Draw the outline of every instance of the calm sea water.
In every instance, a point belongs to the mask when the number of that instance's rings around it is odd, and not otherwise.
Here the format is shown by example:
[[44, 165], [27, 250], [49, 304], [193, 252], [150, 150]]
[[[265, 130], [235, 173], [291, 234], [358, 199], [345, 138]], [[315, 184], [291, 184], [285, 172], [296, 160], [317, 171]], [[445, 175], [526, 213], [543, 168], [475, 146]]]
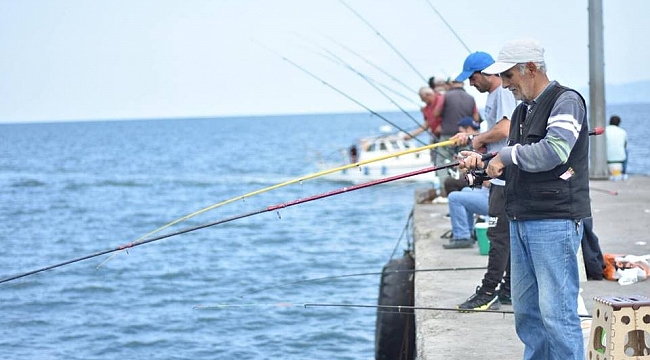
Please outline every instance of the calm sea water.
[[[0, 285], [0, 354], [9, 359], [373, 359], [375, 312], [371, 309], [300, 307], [303, 303], [376, 304], [380, 276], [353, 277], [272, 287], [279, 284], [317, 277], [380, 271], [397, 247], [400, 256], [406, 240], [402, 235], [412, 205], [414, 189], [423, 185], [406, 184], [377, 186], [242, 219], [133, 248], [114, 257], [98, 268], [109, 256], [98, 257]], [[316, 171], [317, 158], [333, 156], [357, 137], [370, 135], [385, 122], [367, 114], [329, 115], [38, 124], [0, 124], [0, 279], [125, 244], [171, 221], [207, 206]], [[222, 219], [339, 188], [345, 185], [316, 179], [281, 188], [223, 206], [193, 218], [165, 232]], [[648, 173], [649, 149], [643, 145], [650, 132], [644, 118], [650, 111], [650, 105], [611, 107], [607, 114], [619, 114], [630, 136], [630, 173]], [[416, 125], [397, 113], [388, 118], [407, 129]], [[195, 306], [221, 304], [235, 306], [199, 311]], [[298, 306], [277, 306], [287, 302]]]

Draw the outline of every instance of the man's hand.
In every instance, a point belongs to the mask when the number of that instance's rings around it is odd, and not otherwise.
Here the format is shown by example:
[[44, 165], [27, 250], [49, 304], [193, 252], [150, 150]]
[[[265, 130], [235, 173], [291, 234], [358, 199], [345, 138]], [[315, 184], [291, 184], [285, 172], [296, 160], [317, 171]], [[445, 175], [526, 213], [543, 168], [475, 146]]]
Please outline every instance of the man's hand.
[[472, 148], [478, 151], [485, 147], [486, 144], [482, 141], [482, 137], [479, 135], [477, 135], [473, 137], [472, 142]]
[[[460, 154], [462, 158], [459, 161], [459, 168], [471, 170], [484, 167], [484, 162], [482, 159], [482, 155], [479, 153], [471, 151], [461, 151]], [[505, 167], [503, 163], [499, 154], [498, 154], [488, 162], [486, 171], [487, 175], [491, 178], [498, 178], [502, 173]]]
[[463, 146], [467, 145], [469, 140], [469, 137], [467, 133], [460, 132], [449, 139], [454, 142], [456, 145]]
[[481, 154], [471, 151], [461, 151], [460, 154], [462, 158], [459, 161], [459, 169], [465, 169], [472, 170], [478, 168], [482, 168], [484, 164], [482, 160]]
[[500, 155], [496, 155], [488, 164], [488, 168], [487, 166], [486, 173], [492, 178], [497, 178], [503, 173], [504, 165], [502, 162]]

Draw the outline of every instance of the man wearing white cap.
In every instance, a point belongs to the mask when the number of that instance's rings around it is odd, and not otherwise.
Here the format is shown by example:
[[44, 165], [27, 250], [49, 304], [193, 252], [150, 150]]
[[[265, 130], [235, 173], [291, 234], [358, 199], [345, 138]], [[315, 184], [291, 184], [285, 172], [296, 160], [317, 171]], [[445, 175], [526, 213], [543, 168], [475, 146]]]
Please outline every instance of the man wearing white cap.
[[[523, 359], [584, 360], [583, 338], [578, 311], [579, 273], [576, 253], [583, 234], [583, 218], [591, 216], [588, 171], [588, 127], [585, 102], [579, 93], [547, 78], [543, 47], [535, 40], [515, 40], [507, 43], [500, 52], [497, 61], [482, 72], [488, 74], [499, 74], [505, 87], [523, 102], [513, 112], [507, 146], [487, 163], [487, 173], [491, 178], [505, 177], [506, 212], [510, 221], [511, 247], [511, 292], [517, 334], [525, 346]], [[463, 152], [464, 159], [461, 167], [474, 168], [484, 166], [479, 154]]]

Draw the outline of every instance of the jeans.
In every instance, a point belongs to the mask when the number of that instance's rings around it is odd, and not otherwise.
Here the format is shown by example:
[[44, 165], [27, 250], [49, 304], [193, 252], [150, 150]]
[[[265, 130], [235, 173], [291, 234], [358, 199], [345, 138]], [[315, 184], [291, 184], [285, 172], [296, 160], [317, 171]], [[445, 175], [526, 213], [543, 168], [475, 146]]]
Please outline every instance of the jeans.
[[569, 219], [543, 219], [539, 220], [510, 220], [511, 248], [511, 291], [516, 331], [520, 339], [525, 345], [523, 360], [584, 360], [583, 336], [578, 315], [579, 274], [578, 269], [577, 252], [583, 233], [583, 222]]
[[473, 189], [466, 187], [459, 191], [454, 191], [448, 195], [448, 203], [450, 216], [452, 227], [453, 239], [470, 239], [474, 226], [474, 214], [484, 215], [488, 215], [488, 205], [489, 189], [485, 187], [478, 189]]

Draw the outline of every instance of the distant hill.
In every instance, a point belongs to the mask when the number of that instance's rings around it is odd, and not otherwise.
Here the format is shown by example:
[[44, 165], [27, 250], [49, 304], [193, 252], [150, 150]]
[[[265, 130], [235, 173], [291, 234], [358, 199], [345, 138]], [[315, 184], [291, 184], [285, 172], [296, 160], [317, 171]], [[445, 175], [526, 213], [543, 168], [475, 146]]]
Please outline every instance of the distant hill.
[[[606, 84], [605, 91], [606, 102], [609, 104], [642, 103], [650, 103], [650, 80], [646, 80], [642, 81], [632, 82], [620, 84]], [[589, 88], [584, 88], [579, 91], [585, 96], [588, 102]]]

